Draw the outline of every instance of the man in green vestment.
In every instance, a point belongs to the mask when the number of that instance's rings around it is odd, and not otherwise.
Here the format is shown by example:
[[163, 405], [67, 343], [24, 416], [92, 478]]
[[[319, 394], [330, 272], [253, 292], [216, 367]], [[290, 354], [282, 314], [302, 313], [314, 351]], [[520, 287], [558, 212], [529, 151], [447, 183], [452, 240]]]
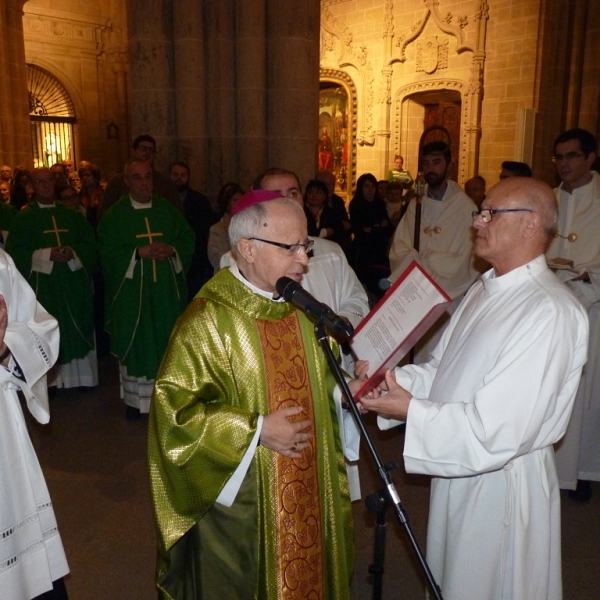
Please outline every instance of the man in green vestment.
[[35, 193], [34, 199], [14, 217], [5, 248], [12, 257], [17, 267], [33, 289], [39, 302], [58, 320], [60, 332], [60, 352], [57, 364], [49, 373], [49, 384], [67, 388], [78, 387], [92, 387], [98, 384], [97, 365], [94, 335], [92, 274], [98, 260], [96, 243], [93, 230], [83, 215], [54, 200], [55, 176], [48, 168], [39, 168], [32, 171], [32, 181]]
[[13, 220], [17, 213], [16, 209], [12, 205], [7, 202], [0, 201], [0, 231], [2, 238], [0, 246], [4, 247], [8, 238], [8, 234], [11, 228]]
[[106, 284], [106, 328], [111, 335], [111, 351], [119, 358], [121, 373], [121, 393], [126, 405], [127, 419], [139, 418], [140, 413], [148, 413], [155, 377], [174, 324], [187, 304], [186, 275], [195, 246], [195, 235], [182, 214], [166, 200], [153, 194], [153, 171], [150, 163], [135, 158], [125, 166], [125, 180], [130, 191], [108, 210], [100, 222], [98, 232], [100, 258]]
[[353, 537], [350, 500], [338, 417], [332, 396], [334, 380], [316, 340], [311, 322], [276, 293], [276, 281], [284, 276], [300, 281], [312, 246], [303, 210], [295, 201], [266, 190], [255, 190], [242, 197], [234, 210], [229, 232], [237, 262], [220, 272], [203, 287], [177, 323], [156, 382], [149, 423], [149, 457], [152, 490], [159, 534], [157, 582], [162, 598], [208, 600], [225, 598], [273, 600], [281, 598], [348, 599], [353, 565]]

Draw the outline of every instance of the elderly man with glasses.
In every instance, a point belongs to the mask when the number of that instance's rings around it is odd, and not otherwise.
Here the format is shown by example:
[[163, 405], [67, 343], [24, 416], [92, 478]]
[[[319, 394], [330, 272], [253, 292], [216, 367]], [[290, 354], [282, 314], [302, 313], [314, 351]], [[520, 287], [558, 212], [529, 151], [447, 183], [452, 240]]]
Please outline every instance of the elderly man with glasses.
[[208, 600], [226, 597], [271, 600], [287, 597], [320, 598], [349, 599], [354, 556], [351, 510], [340, 430], [332, 395], [334, 383], [313, 331], [313, 324], [291, 304], [281, 300], [276, 283], [283, 276], [301, 282], [313, 243], [308, 237], [304, 210], [293, 200], [263, 189], [245, 193], [234, 207], [228, 235], [237, 260], [228, 268], [220, 270], [201, 290], [176, 325], [158, 376], [151, 411], [149, 434], [149, 456], [152, 488], [159, 531], [158, 585], [165, 599], [185, 597]]
[[579, 501], [588, 501], [593, 491], [590, 481], [600, 481], [600, 252], [600, 175], [590, 170], [597, 155], [597, 142], [594, 135], [584, 129], [573, 129], [560, 134], [555, 141], [553, 158], [561, 184], [554, 190], [559, 203], [559, 215], [556, 233], [546, 253], [549, 265], [582, 303], [587, 310], [590, 322], [590, 339], [588, 361], [584, 370], [573, 413], [566, 436], [556, 448], [557, 468], [561, 487], [569, 490], [570, 497]]
[[[379, 397], [377, 391], [360, 401], [365, 408], [383, 414], [383, 429], [405, 420], [404, 460], [407, 472], [433, 476], [427, 544], [427, 560], [446, 600], [493, 599], [561, 600], [562, 596], [560, 522], [560, 495], [552, 445], [564, 435], [574, 403], [581, 372], [587, 356], [588, 323], [585, 309], [548, 268], [544, 253], [555, 227], [557, 204], [550, 186], [530, 178], [510, 178], [493, 186], [479, 211], [474, 211], [475, 253], [493, 266], [467, 292], [428, 362], [386, 372], [382, 387], [388, 393]], [[368, 375], [368, 363], [358, 363], [361, 376]]]

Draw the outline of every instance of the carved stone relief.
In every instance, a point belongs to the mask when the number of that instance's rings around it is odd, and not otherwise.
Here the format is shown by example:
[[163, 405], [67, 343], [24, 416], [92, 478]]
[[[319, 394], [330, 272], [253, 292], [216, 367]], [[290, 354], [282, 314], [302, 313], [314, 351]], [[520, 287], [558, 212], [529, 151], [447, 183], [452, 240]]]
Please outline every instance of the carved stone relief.
[[375, 141], [375, 134], [373, 122], [373, 108], [375, 101], [375, 77], [373, 73], [373, 68], [368, 56], [368, 49], [365, 45], [357, 46], [354, 42], [354, 35], [347, 25], [342, 25], [328, 8], [335, 3], [330, 0], [322, 2], [321, 19], [321, 49], [331, 52], [339, 51], [335, 63], [340, 68], [351, 66], [357, 69], [362, 79], [362, 90], [364, 97], [364, 102], [362, 120], [364, 126], [359, 132], [356, 139], [359, 145], [373, 145]]
[[449, 42], [448, 38], [440, 38], [437, 36], [430, 36], [416, 42], [417, 49], [416, 58], [416, 71], [431, 74], [439, 70], [448, 68], [448, 48]]
[[54, 41], [63, 46], [74, 46], [80, 49], [100, 53], [104, 50], [104, 32], [113, 26], [110, 20], [91, 19], [84, 21], [65, 16], [59, 11], [55, 11], [51, 14], [38, 14], [31, 12], [25, 12], [23, 18], [24, 34], [29, 39], [46, 43]]

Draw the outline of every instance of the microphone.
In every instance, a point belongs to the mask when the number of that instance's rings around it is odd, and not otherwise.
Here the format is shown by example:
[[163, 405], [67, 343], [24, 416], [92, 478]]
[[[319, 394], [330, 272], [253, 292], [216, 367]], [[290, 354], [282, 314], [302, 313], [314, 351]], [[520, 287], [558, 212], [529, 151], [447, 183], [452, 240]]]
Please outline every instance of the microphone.
[[348, 323], [334, 312], [325, 304], [320, 302], [300, 285], [301, 284], [288, 277], [282, 277], [277, 280], [276, 285], [277, 292], [283, 297], [285, 301], [291, 302], [298, 308], [309, 316], [313, 320], [324, 325], [335, 334], [348, 339], [352, 338], [354, 331], [352, 325]]

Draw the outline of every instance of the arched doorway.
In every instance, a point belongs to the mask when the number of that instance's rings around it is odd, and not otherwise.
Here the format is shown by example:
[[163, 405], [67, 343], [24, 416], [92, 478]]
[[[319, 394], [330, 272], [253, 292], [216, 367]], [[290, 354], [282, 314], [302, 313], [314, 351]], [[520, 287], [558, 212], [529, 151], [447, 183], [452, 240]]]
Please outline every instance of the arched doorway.
[[75, 145], [74, 126], [76, 122], [76, 118], [74, 106], [68, 93], [62, 84], [49, 72], [37, 66], [28, 64], [27, 70], [33, 159], [35, 167], [48, 166], [67, 159], [75, 160]]
[[458, 90], [434, 89], [405, 95], [401, 101], [401, 120], [397, 127], [398, 137], [402, 137], [402, 143], [398, 142], [400, 153], [406, 152], [409, 157], [409, 166], [414, 168], [414, 164], [418, 159], [422, 145], [435, 140], [441, 140], [449, 144], [452, 156], [452, 162], [448, 171], [449, 178], [458, 182], [461, 142], [461, 123], [462, 105], [461, 94]]

